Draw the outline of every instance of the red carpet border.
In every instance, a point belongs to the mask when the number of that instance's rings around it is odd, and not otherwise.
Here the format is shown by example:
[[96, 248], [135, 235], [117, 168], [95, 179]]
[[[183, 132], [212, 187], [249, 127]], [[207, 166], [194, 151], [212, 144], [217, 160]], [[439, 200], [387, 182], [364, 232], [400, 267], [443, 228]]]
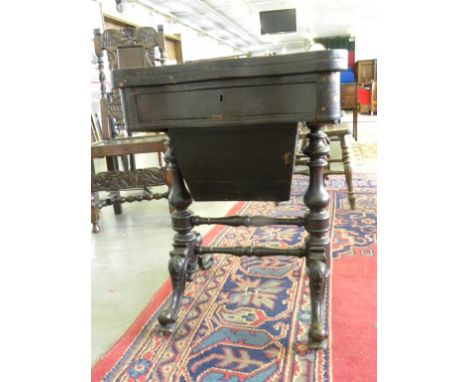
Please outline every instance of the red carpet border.
[[[357, 200], [356, 210], [350, 211], [343, 177], [335, 176], [326, 181], [330, 196], [330, 215], [333, 221], [331, 234], [333, 259], [331, 263], [330, 284], [331, 309], [328, 313], [329, 348], [315, 353], [307, 348], [307, 333], [310, 323], [310, 302], [307, 277], [303, 259], [284, 257], [253, 258], [216, 255], [213, 267], [207, 271], [198, 271], [193, 281], [187, 285], [175, 332], [170, 337], [161, 337], [156, 334], [158, 312], [172, 292], [169, 278], [134, 323], [105, 356], [96, 363], [92, 370], [92, 382], [264, 382], [283, 381], [306, 382], [376, 382], [376, 180], [372, 174], [355, 174], [354, 186]], [[217, 226], [203, 238], [203, 244], [223, 246], [255, 245], [285, 248], [300, 247], [306, 233], [302, 228], [287, 226], [259, 227], [229, 227]], [[238, 202], [228, 214], [263, 215], [282, 217], [300, 216], [306, 211], [301, 198], [307, 188], [308, 178], [300, 176], [294, 179], [291, 200], [277, 206], [267, 202]]]

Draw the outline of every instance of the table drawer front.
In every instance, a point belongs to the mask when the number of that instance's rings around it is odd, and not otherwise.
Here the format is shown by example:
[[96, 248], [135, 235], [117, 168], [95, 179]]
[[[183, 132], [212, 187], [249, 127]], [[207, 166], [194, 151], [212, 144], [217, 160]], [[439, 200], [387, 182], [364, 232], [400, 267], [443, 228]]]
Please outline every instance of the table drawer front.
[[144, 123], [154, 121], [168, 121], [182, 119], [194, 119], [213, 120], [234, 119], [240, 116], [249, 117], [255, 117], [267, 115], [306, 113], [316, 112], [309, 102], [315, 99], [316, 86], [312, 84], [304, 84], [266, 85], [262, 86], [209, 89], [203, 89], [191, 91], [182, 91], [156, 92], [149, 94], [136, 95], [136, 103], [139, 121]]
[[198, 83], [126, 88], [123, 92], [125, 118], [128, 131], [166, 131], [172, 128], [225, 126], [240, 125], [253, 125], [277, 123], [295, 123], [302, 121], [330, 123], [340, 118], [339, 95], [339, 80], [338, 73], [333, 74], [285, 76], [268, 78], [236, 79]]

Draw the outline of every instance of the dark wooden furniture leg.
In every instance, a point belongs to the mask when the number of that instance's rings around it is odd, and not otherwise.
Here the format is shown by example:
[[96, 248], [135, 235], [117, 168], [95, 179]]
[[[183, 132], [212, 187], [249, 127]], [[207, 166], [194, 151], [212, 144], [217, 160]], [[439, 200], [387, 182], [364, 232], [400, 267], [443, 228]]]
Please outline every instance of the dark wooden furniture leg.
[[[119, 169], [117, 157], [106, 157], [107, 171], [118, 171]], [[121, 214], [122, 212], [122, 206], [120, 202], [114, 201], [113, 203], [114, 213], [117, 214]], [[120, 197], [120, 193], [117, 191], [115, 195], [116, 197]]]
[[159, 315], [158, 319], [161, 325], [159, 331], [162, 333], [171, 333], [174, 329], [177, 315], [179, 310], [187, 279], [192, 275], [195, 270], [197, 259], [195, 248], [199, 240], [193, 229], [192, 219], [193, 213], [187, 209], [192, 202], [192, 198], [186, 187], [178, 166], [172, 147], [170, 146], [165, 155], [165, 160], [172, 175], [172, 187], [169, 197], [169, 203], [174, 209], [171, 215], [172, 223], [173, 228], [176, 232], [173, 243], [173, 249], [170, 253], [169, 268], [173, 291], [171, 297], [168, 307]]
[[[189, 282], [193, 280], [195, 272], [199, 269], [198, 260], [198, 255], [194, 254], [193, 253], [189, 260], [187, 268], [187, 281]], [[201, 239], [197, 233], [195, 233], [196, 235], [195, 242], [196, 246], [201, 245]]]
[[124, 171], [128, 171], [130, 170], [129, 163], [129, 156], [125, 155], [124, 155], [120, 157], [122, 164], [123, 169]]
[[304, 154], [310, 158], [309, 166], [310, 172], [309, 186], [304, 196], [304, 202], [309, 210], [305, 215], [305, 229], [309, 234], [305, 241], [306, 261], [310, 282], [311, 306], [311, 327], [309, 331], [309, 347], [316, 349], [325, 348], [327, 344], [327, 333], [325, 329], [325, 308], [324, 304], [326, 284], [329, 273], [328, 263], [329, 245], [329, 215], [328, 211], [329, 197], [323, 181], [323, 171], [327, 163], [325, 159], [329, 152], [329, 147], [326, 134], [322, 130], [322, 125], [309, 124], [310, 131], [308, 135], [309, 144], [304, 150]]
[[353, 138], [354, 138], [356, 142], [358, 138], [357, 135], [357, 126], [358, 116], [358, 112], [357, 105], [353, 110]]
[[353, 190], [352, 179], [352, 170], [351, 166], [350, 157], [349, 147], [346, 141], [346, 135], [340, 135], [340, 142], [342, 154], [343, 163], [344, 167], [345, 179], [347, 184], [348, 194], [348, 198], [350, 205], [350, 207], [353, 211], [355, 208], [355, 204], [356, 198]]
[[95, 198], [97, 193], [93, 193], [95, 194], [92, 194], [91, 207], [91, 212], [92, 232], [94, 233], [98, 233], [100, 232], [99, 219], [99, 206], [98, 208], [99, 199]]
[[134, 154], [130, 154], [129, 158], [130, 162], [130, 169], [132, 170], [136, 170], [136, 165], [135, 156]]
[[[92, 227], [92, 232], [94, 233], [98, 233], [100, 232], [99, 221], [99, 192], [95, 192], [91, 194], [91, 220], [93, 228]], [[95, 174], [94, 160], [91, 160], [91, 170], [92, 174]]]

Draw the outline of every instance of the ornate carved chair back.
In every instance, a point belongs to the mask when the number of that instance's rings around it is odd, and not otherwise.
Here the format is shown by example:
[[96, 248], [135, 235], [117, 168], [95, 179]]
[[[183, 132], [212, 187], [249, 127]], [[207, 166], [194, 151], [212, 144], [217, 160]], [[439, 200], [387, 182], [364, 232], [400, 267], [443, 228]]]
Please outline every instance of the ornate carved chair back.
[[[99, 78], [101, 86], [101, 105], [102, 115], [103, 129], [107, 130], [103, 135], [105, 139], [111, 138], [111, 132], [107, 123], [107, 115], [115, 120], [116, 130], [121, 137], [126, 135], [122, 105], [118, 89], [110, 89], [109, 93], [106, 90], [106, 78], [104, 73], [103, 54], [104, 49], [107, 53], [109, 66], [109, 70], [138, 68], [155, 66], [155, 61], [160, 62], [162, 66], [165, 61], [165, 50], [163, 25], [158, 25], [158, 31], [151, 27], [116, 29], [107, 29], [101, 34], [99, 29], [94, 29], [94, 39], [95, 51], [98, 61]], [[159, 49], [159, 57], [155, 58], [155, 48], [157, 45]]]

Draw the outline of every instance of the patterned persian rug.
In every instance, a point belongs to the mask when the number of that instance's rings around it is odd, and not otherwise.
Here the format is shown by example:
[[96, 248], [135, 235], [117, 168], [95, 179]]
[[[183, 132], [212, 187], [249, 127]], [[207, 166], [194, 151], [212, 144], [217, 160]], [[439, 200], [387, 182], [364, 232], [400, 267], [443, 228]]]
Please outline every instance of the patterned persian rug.
[[[349, 210], [344, 177], [334, 176], [327, 181], [330, 198], [330, 215], [333, 221], [331, 233], [333, 258], [331, 264], [329, 291], [332, 306], [328, 313], [329, 347], [323, 351], [313, 352], [307, 348], [307, 333], [310, 323], [310, 303], [307, 278], [303, 259], [281, 257], [253, 258], [215, 255], [215, 263], [210, 270], [197, 272], [193, 281], [187, 285], [175, 332], [170, 337], [159, 337], [156, 332], [158, 314], [171, 292], [169, 279], [163, 286], [129, 329], [104, 357], [100, 359], [92, 369], [92, 381], [117, 382], [190, 382], [255, 382], [278, 381], [313, 382], [376, 382], [376, 180], [373, 174], [355, 174], [356, 211]], [[283, 226], [238, 228], [217, 226], [203, 238], [203, 245], [229, 246], [249, 244], [287, 248], [300, 246], [306, 233], [302, 228]], [[302, 215], [305, 209], [302, 200], [308, 181], [307, 177], [299, 176], [294, 179], [291, 201], [277, 205], [267, 202], [238, 202], [229, 214], [269, 215], [287, 217]]]

